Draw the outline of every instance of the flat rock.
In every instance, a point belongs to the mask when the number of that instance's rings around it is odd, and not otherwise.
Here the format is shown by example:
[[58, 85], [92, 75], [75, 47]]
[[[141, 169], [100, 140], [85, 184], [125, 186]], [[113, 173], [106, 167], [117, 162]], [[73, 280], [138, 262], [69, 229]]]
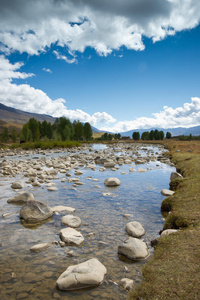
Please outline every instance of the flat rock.
[[42, 251], [50, 247], [50, 244], [48, 243], [40, 243], [42, 244], [37, 244], [31, 247], [30, 250], [31, 251], [37, 253]]
[[176, 192], [166, 189], [162, 189], [161, 192], [162, 195], [165, 196], [170, 196], [174, 194]]
[[25, 191], [26, 192], [22, 192], [18, 193], [19, 194], [7, 200], [7, 203], [9, 203], [21, 205], [25, 204], [28, 200], [34, 200], [34, 198], [33, 194]]
[[109, 177], [111, 178], [107, 178], [104, 182], [105, 185], [108, 186], [119, 186], [121, 183], [119, 179], [115, 177]]
[[122, 245], [118, 246], [118, 253], [123, 255], [130, 259], [135, 261], [140, 260], [147, 258], [149, 254], [147, 245], [146, 244], [146, 243], [137, 238], [130, 237], [124, 241]]
[[62, 224], [65, 225], [69, 226], [73, 228], [77, 228], [81, 226], [81, 219], [79, 217], [71, 215], [65, 215], [67, 216], [63, 216], [61, 219]]
[[126, 224], [126, 231], [128, 234], [129, 235], [136, 238], [143, 236], [145, 233], [145, 231], [143, 227], [140, 223], [136, 221], [133, 221]]
[[72, 266], [68, 267], [60, 276], [56, 282], [59, 289], [64, 290], [70, 290], [86, 288], [90, 287], [97, 286], [103, 282], [105, 274], [107, 273], [107, 269], [105, 267], [98, 259], [94, 258], [85, 262]]
[[71, 207], [59, 205], [60, 206], [56, 206], [52, 207], [53, 212], [61, 212], [66, 211], [71, 213], [75, 211], [75, 209]]
[[77, 246], [81, 244], [84, 240], [84, 238], [81, 233], [73, 228], [67, 227], [69, 228], [65, 228], [61, 230], [59, 234], [62, 241], [63, 241], [68, 245], [73, 245]]
[[25, 221], [33, 223], [38, 222], [45, 220], [49, 218], [53, 215], [53, 212], [51, 208], [45, 203], [34, 200], [28, 200], [25, 205], [21, 208], [20, 213], [20, 218], [24, 219]]

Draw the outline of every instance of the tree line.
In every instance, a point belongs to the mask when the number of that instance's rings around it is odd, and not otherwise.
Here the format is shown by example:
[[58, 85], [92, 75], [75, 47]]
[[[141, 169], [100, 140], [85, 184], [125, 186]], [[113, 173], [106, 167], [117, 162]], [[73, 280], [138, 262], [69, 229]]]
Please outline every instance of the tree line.
[[[140, 133], [138, 132], [133, 132], [132, 137], [135, 141], [140, 140], [140, 138], [143, 140], [163, 140], [164, 138], [164, 133], [163, 131], [159, 131], [156, 129], [157, 130], [146, 131], [142, 133], [141, 137], [140, 137]], [[172, 137], [170, 132], [167, 132], [165, 137], [166, 139], [170, 139]]]
[[[64, 141], [68, 140], [68, 141], [72, 140], [79, 141], [88, 141], [92, 139], [92, 133], [93, 135], [92, 129], [90, 123], [87, 122], [83, 124], [79, 121], [73, 121], [73, 123], [68, 119], [64, 117], [56, 118], [56, 121], [52, 124], [45, 120], [41, 122], [32, 117], [26, 124], [24, 124], [19, 134], [20, 142], [35, 142], [41, 140], [49, 140]], [[10, 137], [8, 130], [6, 126], [1, 134], [0, 138], [2, 142], [7, 142], [11, 138], [13, 142], [16, 142], [18, 134], [15, 128], [14, 128]]]

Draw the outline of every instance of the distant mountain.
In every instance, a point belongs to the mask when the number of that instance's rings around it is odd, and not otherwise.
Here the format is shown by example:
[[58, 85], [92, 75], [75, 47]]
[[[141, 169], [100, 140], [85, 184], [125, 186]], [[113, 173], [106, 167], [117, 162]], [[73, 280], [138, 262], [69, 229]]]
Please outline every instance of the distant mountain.
[[[11, 107], [9, 107], [0, 103], [0, 129], [4, 127], [5, 126], [12, 127], [17, 126], [15, 127], [21, 128], [23, 125], [24, 124], [28, 122], [30, 118], [34, 118], [39, 121], [42, 122], [45, 120], [53, 124], [55, 122], [56, 118], [53, 117], [48, 115], [42, 114], [31, 113], [13, 108]], [[94, 132], [103, 132], [92, 126], [91, 125], [93, 133]]]
[[45, 120], [48, 122], [54, 123], [56, 119], [50, 116], [42, 114], [31, 113], [20, 110], [6, 106], [0, 103], [0, 120], [10, 124], [22, 125], [28, 122], [30, 118], [34, 118], [41, 122]]
[[194, 127], [186, 128], [182, 127], [174, 128], [170, 128], [166, 129], [162, 128], [158, 128], [140, 129], [135, 129], [125, 132], [120, 132], [121, 136], [127, 136], [132, 137], [133, 132], [137, 131], [138, 133], [138, 130], [141, 136], [142, 134], [142, 133], [146, 131], [150, 132], [152, 130], [158, 129], [159, 131], [163, 131], [166, 136], [166, 132], [169, 132], [173, 135], [171, 136], [188, 135], [192, 134], [194, 136], [199, 136], [200, 134], [200, 126], [196, 126]]

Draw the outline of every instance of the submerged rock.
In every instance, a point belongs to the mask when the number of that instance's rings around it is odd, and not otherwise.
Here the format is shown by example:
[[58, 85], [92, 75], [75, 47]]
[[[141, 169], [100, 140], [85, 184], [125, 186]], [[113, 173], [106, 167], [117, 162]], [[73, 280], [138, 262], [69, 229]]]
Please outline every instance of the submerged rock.
[[130, 235], [137, 238], [143, 236], [145, 234], [145, 230], [142, 225], [138, 222], [137, 221], [133, 221], [126, 224], [126, 232]]
[[122, 245], [118, 246], [118, 253], [123, 255], [132, 260], [140, 260], [144, 259], [149, 256], [148, 248], [145, 242], [144, 242], [137, 238], [129, 237], [128, 239], [124, 241]]
[[123, 288], [127, 290], [131, 290], [133, 288], [133, 284], [135, 282], [131, 279], [127, 278], [122, 278], [120, 282]]
[[26, 221], [32, 223], [36, 223], [45, 220], [49, 218], [53, 215], [53, 212], [51, 208], [45, 203], [34, 200], [30, 200], [21, 208], [20, 213], [20, 218], [24, 219]]
[[61, 219], [62, 224], [65, 225], [75, 228], [80, 227], [81, 225], [81, 219], [79, 217], [71, 215], [66, 215], [67, 216], [63, 216]]
[[56, 282], [59, 289], [64, 290], [71, 290], [85, 288], [96, 286], [97, 286], [103, 282], [105, 274], [107, 273], [107, 269], [105, 267], [98, 259], [94, 258], [87, 261], [73, 266], [69, 266], [60, 276]]
[[21, 205], [25, 204], [28, 200], [34, 200], [34, 198], [33, 194], [25, 191], [26, 192], [21, 192], [17, 195], [7, 200], [7, 203], [9, 203]]
[[105, 185], [108, 186], [119, 186], [121, 183], [119, 179], [115, 177], [109, 177], [111, 178], [107, 178], [104, 182]]
[[50, 247], [50, 244], [48, 243], [40, 243], [42, 244], [37, 244], [31, 247], [30, 250], [32, 252], [33, 252], [37, 253], [42, 251]]

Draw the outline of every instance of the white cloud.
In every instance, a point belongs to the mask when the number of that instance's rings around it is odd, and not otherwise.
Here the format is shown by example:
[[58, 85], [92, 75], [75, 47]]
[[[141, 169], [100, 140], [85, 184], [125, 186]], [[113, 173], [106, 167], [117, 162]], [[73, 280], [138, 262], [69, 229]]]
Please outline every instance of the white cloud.
[[26, 78], [34, 76], [34, 74], [30, 73], [19, 72], [15, 70], [21, 69], [20, 68], [24, 65], [22, 62], [17, 62], [14, 64], [10, 64], [9, 60], [7, 59], [2, 55], [0, 55], [0, 80], [9, 80], [9, 82], [11, 78], [25, 79]]
[[[53, 52], [55, 55], [57, 59], [63, 60], [68, 63], [70, 64], [75, 63], [77, 63], [77, 61], [75, 57], [75, 55], [73, 58], [69, 58], [64, 55], [61, 54], [55, 50]], [[71, 54], [72, 56], [72, 51]]]
[[52, 70], [48, 68], [43, 68], [42, 70], [48, 73], [52, 73]]
[[[144, 36], [151, 38], [155, 42], [163, 39], [169, 35], [173, 35], [178, 31], [193, 28], [199, 24], [200, 20], [200, 1], [194, 0], [112, 0], [41, 0], [1, 0], [0, 5], [0, 39], [1, 45], [0, 50], [4, 52], [13, 51], [26, 52], [31, 55], [38, 54], [47, 50], [52, 44], [56, 44], [70, 51], [78, 51], [83, 52], [86, 47], [92, 47], [101, 55], [108, 55], [115, 49], [119, 49], [122, 45], [129, 49], [140, 50], [144, 49], [142, 38]], [[66, 57], [66, 61], [72, 61]]]
[[100, 129], [108, 131], [117, 132], [123, 132], [128, 131], [134, 129], [148, 129], [153, 127], [158, 128], [170, 128], [185, 127], [187, 128], [200, 125], [200, 98], [196, 97], [191, 97], [191, 103], [185, 103], [182, 107], [178, 107], [174, 109], [172, 107], [164, 106], [163, 111], [158, 113], [154, 113], [152, 118], [142, 117], [136, 119], [131, 121], [122, 121], [118, 122], [112, 126], [102, 126]]

